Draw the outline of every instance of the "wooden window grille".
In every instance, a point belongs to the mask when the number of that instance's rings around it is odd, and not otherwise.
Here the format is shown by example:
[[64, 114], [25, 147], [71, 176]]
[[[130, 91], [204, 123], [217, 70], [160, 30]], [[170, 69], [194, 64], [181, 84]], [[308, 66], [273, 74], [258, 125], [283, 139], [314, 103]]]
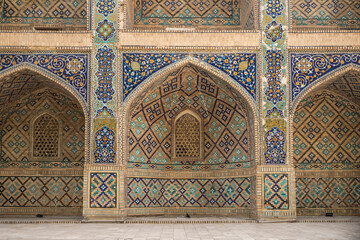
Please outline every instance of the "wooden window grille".
[[59, 153], [59, 124], [57, 120], [52, 116], [48, 114], [45, 114], [36, 119], [34, 123], [33, 154], [34, 157], [58, 157]]
[[175, 157], [200, 157], [200, 122], [195, 117], [190, 114], [186, 113], [178, 119], [175, 124]]

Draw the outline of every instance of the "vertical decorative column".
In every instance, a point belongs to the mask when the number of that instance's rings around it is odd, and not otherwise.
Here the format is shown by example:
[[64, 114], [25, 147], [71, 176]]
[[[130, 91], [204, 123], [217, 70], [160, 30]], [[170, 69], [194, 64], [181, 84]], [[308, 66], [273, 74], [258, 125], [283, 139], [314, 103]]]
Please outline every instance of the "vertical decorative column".
[[118, 100], [117, 91], [118, 72], [117, 67], [117, 55], [119, 4], [117, 0], [92, 0], [92, 24], [93, 30], [92, 65], [91, 94], [92, 107], [90, 115], [91, 125], [90, 130], [91, 134], [90, 155], [90, 162], [87, 163], [85, 168], [84, 185], [84, 216], [90, 219], [94, 218], [121, 219], [123, 215], [120, 205], [124, 203], [121, 201], [122, 183], [122, 170], [119, 158], [117, 142], [118, 142], [117, 123], [119, 115], [117, 111]]
[[287, 152], [289, 148], [288, 128], [288, 108], [287, 91], [288, 87], [287, 80], [288, 76], [287, 53], [287, 35], [289, 22], [287, 14], [289, 0], [261, 0], [261, 23], [262, 39], [261, 43], [262, 53], [262, 98], [262, 134], [263, 152], [260, 166], [258, 167], [257, 182], [257, 198], [258, 217], [260, 221], [264, 221], [278, 219], [286, 219], [290, 220], [296, 218], [296, 209], [294, 179], [295, 177], [293, 168]]

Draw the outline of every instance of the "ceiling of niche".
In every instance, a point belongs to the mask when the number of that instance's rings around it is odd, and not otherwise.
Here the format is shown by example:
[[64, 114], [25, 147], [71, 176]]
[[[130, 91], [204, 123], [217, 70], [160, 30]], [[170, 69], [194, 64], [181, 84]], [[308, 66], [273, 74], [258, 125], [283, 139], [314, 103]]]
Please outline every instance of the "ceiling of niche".
[[[61, 86], [53, 82], [47, 78], [37, 73], [27, 70], [23, 70], [25, 71], [18, 72], [4, 77], [0, 79], [0, 110], [4, 109], [9, 104], [13, 103], [28, 95], [34, 91], [38, 90], [42, 88], [56, 89], [56, 91], [64, 93]], [[70, 95], [65, 93], [66, 96]]]
[[360, 72], [356, 71], [350, 71], [343, 75], [343, 76], [339, 77], [334, 81], [327, 86], [325, 88], [336, 92], [348, 98], [358, 104], [360, 104]]

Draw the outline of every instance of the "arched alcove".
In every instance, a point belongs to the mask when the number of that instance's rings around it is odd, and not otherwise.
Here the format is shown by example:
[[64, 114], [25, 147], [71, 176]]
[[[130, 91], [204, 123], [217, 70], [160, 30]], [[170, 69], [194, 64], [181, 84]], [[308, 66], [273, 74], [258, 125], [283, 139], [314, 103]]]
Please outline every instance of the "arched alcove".
[[297, 199], [297, 215], [323, 215], [327, 212], [331, 212], [337, 215], [356, 215], [360, 214], [359, 208], [360, 204], [359, 200], [360, 194], [358, 190], [360, 186], [359, 176], [360, 146], [360, 92], [358, 87], [360, 83], [360, 72], [355, 69], [347, 69], [333, 76], [323, 79], [306, 92], [297, 102], [291, 115], [292, 129], [292, 160], [295, 167], [296, 175]]
[[56, 81], [30, 69], [24, 68], [1, 76], [0, 81], [0, 126], [1, 136], [0, 183], [2, 187], [0, 193], [0, 213], [5, 214], [34, 214], [38, 213], [48, 215], [81, 215], [83, 200], [83, 171], [85, 160], [85, 147], [87, 143], [86, 130], [86, 109], [78, 96]]
[[[256, 164], [255, 159], [255, 119], [252, 109], [241, 93], [235, 90], [225, 81], [192, 64], [186, 64], [175, 69], [159, 81], [154, 79], [157, 84], [149, 84], [150, 88], [138, 92], [139, 97], [132, 101], [128, 102], [129, 111], [125, 110], [127, 115], [125, 128], [126, 136], [124, 155], [128, 170], [128, 194], [127, 198], [129, 215], [136, 215], [139, 209], [146, 207], [150, 213], [157, 211], [172, 213], [180, 213], [182, 207], [193, 213], [210, 214], [241, 214], [248, 215], [254, 203], [254, 195], [249, 194], [254, 190], [255, 178], [251, 173]], [[179, 157], [177, 153], [177, 129], [181, 129], [182, 139], [187, 140], [187, 144], [181, 144], [182, 148], [196, 149], [196, 153], [185, 156], [188, 152], [183, 150]], [[198, 137], [196, 143], [187, 138], [186, 133], [190, 136], [195, 133]], [[189, 147], [188, 144], [199, 144], [199, 147]], [[191, 126], [185, 126], [188, 122], [192, 122]]]

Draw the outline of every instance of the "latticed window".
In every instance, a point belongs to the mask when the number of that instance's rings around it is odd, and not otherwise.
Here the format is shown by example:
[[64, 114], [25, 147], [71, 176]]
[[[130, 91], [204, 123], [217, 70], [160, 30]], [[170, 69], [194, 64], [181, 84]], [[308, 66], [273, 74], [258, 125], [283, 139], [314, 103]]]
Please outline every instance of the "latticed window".
[[58, 157], [59, 152], [59, 124], [57, 120], [52, 116], [48, 114], [45, 114], [36, 119], [34, 123], [34, 127], [33, 129], [34, 133], [33, 138], [33, 157]]
[[175, 125], [175, 157], [200, 157], [200, 122], [195, 117], [190, 114], [186, 113], [176, 120]]

